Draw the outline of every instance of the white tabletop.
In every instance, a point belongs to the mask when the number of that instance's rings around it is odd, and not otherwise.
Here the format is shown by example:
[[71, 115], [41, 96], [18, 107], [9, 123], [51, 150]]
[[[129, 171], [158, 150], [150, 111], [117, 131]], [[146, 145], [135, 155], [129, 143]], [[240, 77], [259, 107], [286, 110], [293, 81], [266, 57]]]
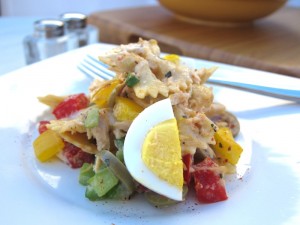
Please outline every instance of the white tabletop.
[[[142, 196], [135, 198], [130, 201], [117, 201], [89, 202], [84, 196], [84, 187], [78, 184], [78, 172], [68, 169], [65, 165], [53, 162], [42, 164], [35, 160], [31, 144], [37, 136], [36, 121], [50, 117], [48, 108], [39, 103], [36, 96], [44, 96], [48, 94], [63, 95], [82, 92], [87, 93], [91, 80], [78, 70], [76, 66], [87, 53], [96, 55], [107, 50], [107, 46], [102, 45], [90, 46], [47, 60], [11, 73], [7, 76], [0, 77], [0, 92], [1, 100], [0, 121], [0, 141], [1, 145], [0, 170], [1, 183], [0, 188], [2, 192], [1, 202], [6, 204], [1, 208], [0, 225], [24, 225], [41, 224], [46, 225], [87, 224], [91, 225], [126, 224], [158, 224], [162, 225], [197, 224], [201, 223], [214, 225], [227, 224], [234, 225], [273, 224], [277, 225], [300, 224], [300, 159], [298, 139], [300, 122], [299, 105], [268, 97], [230, 89], [214, 87], [215, 99], [223, 104], [240, 119], [242, 129], [238, 140], [244, 149], [239, 175], [244, 175], [241, 179], [229, 178], [227, 183], [229, 200], [220, 204], [198, 205], [194, 199], [170, 208], [158, 209], [147, 204]], [[288, 86], [295, 84], [300, 85], [300, 79], [285, 76], [280, 78], [274, 75], [266, 76], [257, 71], [245, 73], [233, 66], [227, 69], [222, 67], [218, 70], [220, 76], [248, 77], [256, 81], [273, 82]], [[195, 68], [203, 67], [203, 60], [195, 62]]]

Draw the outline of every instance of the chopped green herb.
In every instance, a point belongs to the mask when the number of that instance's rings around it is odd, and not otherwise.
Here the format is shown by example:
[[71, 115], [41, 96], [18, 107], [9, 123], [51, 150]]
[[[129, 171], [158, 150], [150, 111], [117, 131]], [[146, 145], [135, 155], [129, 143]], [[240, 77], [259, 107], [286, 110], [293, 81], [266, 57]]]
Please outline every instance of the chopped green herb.
[[138, 83], [139, 81], [139, 79], [133, 74], [129, 73], [125, 81], [125, 82], [128, 87], [132, 87]]

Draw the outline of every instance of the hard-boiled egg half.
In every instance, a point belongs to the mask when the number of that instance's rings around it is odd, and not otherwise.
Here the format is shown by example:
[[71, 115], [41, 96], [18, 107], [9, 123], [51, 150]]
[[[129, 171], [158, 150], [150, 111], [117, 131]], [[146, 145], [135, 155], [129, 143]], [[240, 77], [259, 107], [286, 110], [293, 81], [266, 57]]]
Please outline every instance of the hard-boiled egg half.
[[155, 103], [142, 111], [133, 121], [126, 135], [124, 146], [124, 159], [127, 169], [134, 179], [144, 186], [157, 193], [174, 200], [181, 201], [182, 199], [183, 177], [183, 163], [181, 157], [181, 150], [177, 123], [173, 111], [170, 99], [166, 99]]

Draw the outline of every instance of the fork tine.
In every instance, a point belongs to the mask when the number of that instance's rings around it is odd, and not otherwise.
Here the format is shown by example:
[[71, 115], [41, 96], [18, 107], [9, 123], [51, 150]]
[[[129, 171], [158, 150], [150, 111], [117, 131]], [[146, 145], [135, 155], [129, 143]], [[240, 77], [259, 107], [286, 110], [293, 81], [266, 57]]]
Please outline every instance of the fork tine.
[[105, 80], [107, 80], [107, 77], [105, 76], [103, 76], [97, 72], [91, 67], [84, 62], [82, 62], [77, 66], [79, 70], [88, 76], [94, 79], [101, 79], [101, 78]]
[[101, 78], [105, 80], [108, 80], [114, 77], [115, 75], [113, 71], [108, 70], [108, 66], [104, 64], [97, 59], [92, 56], [88, 55], [79, 63], [78, 68], [80, 70], [87, 75], [93, 78], [93, 79], [97, 79]]
[[112, 77], [116, 76], [115, 75], [115, 72], [114, 72], [110, 70], [109, 71], [109, 66], [96, 58], [95, 57], [88, 54], [87, 56], [87, 60], [88, 58], [89, 60], [93, 65], [97, 66], [97, 68], [106, 73]]

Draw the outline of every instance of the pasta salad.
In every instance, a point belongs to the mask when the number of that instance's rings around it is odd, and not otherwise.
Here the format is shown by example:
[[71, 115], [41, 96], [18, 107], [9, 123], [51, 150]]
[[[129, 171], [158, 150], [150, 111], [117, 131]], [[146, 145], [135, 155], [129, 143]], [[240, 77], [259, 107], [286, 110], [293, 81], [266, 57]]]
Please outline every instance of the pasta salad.
[[[34, 152], [37, 159], [43, 163], [56, 156], [72, 168], [79, 169], [79, 183], [87, 188], [85, 196], [92, 201], [99, 201], [105, 199], [127, 200], [138, 194], [143, 194], [146, 200], [156, 206], [167, 206], [184, 201], [186, 194], [189, 190], [194, 190], [197, 201], [204, 203], [211, 203], [226, 200], [227, 196], [224, 176], [229, 173], [233, 173], [243, 150], [234, 138], [239, 132], [240, 126], [236, 117], [227, 111], [224, 105], [214, 102], [213, 89], [204, 84], [217, 68], [191, 68], [181, 62], [180, 56], [170, 55], [161, 56], [160, 48], [155, 40], [145, 40], [141, 39], [136, 43], [121, 45], [99, 56], [99, 60], [108, 65], [110, 69], [116, 73], [115, 77], [110, 80], [94, 80], [89, 87], [88, 94], [78, 93], [65, 96], [48, 95], [39, 98], [40, 102], [49, 106], [52, 110], [53, 120], [44, 120], [39, 122], [39, 135], [33, 143]], [[168, 194], [163, 191], [167, 186], [181, 195], [179, 199]], [[151, 179], [143, 170], [147, 170], [155, 180], [151, 185], [146, 181]], [[139, 169], [138, 165], [143, 165], [142, 175], [138, 176], [135, 171]], [[142, 132], [147, 122], [149, 130]], [[157, 117], [169, 118], [156, 121]], [[137, 165], [133, 170], [128, 168]], [[136, 141], [137, 134], [141, 137]], [[134, 152], [129, 153], [134, 147]]]

